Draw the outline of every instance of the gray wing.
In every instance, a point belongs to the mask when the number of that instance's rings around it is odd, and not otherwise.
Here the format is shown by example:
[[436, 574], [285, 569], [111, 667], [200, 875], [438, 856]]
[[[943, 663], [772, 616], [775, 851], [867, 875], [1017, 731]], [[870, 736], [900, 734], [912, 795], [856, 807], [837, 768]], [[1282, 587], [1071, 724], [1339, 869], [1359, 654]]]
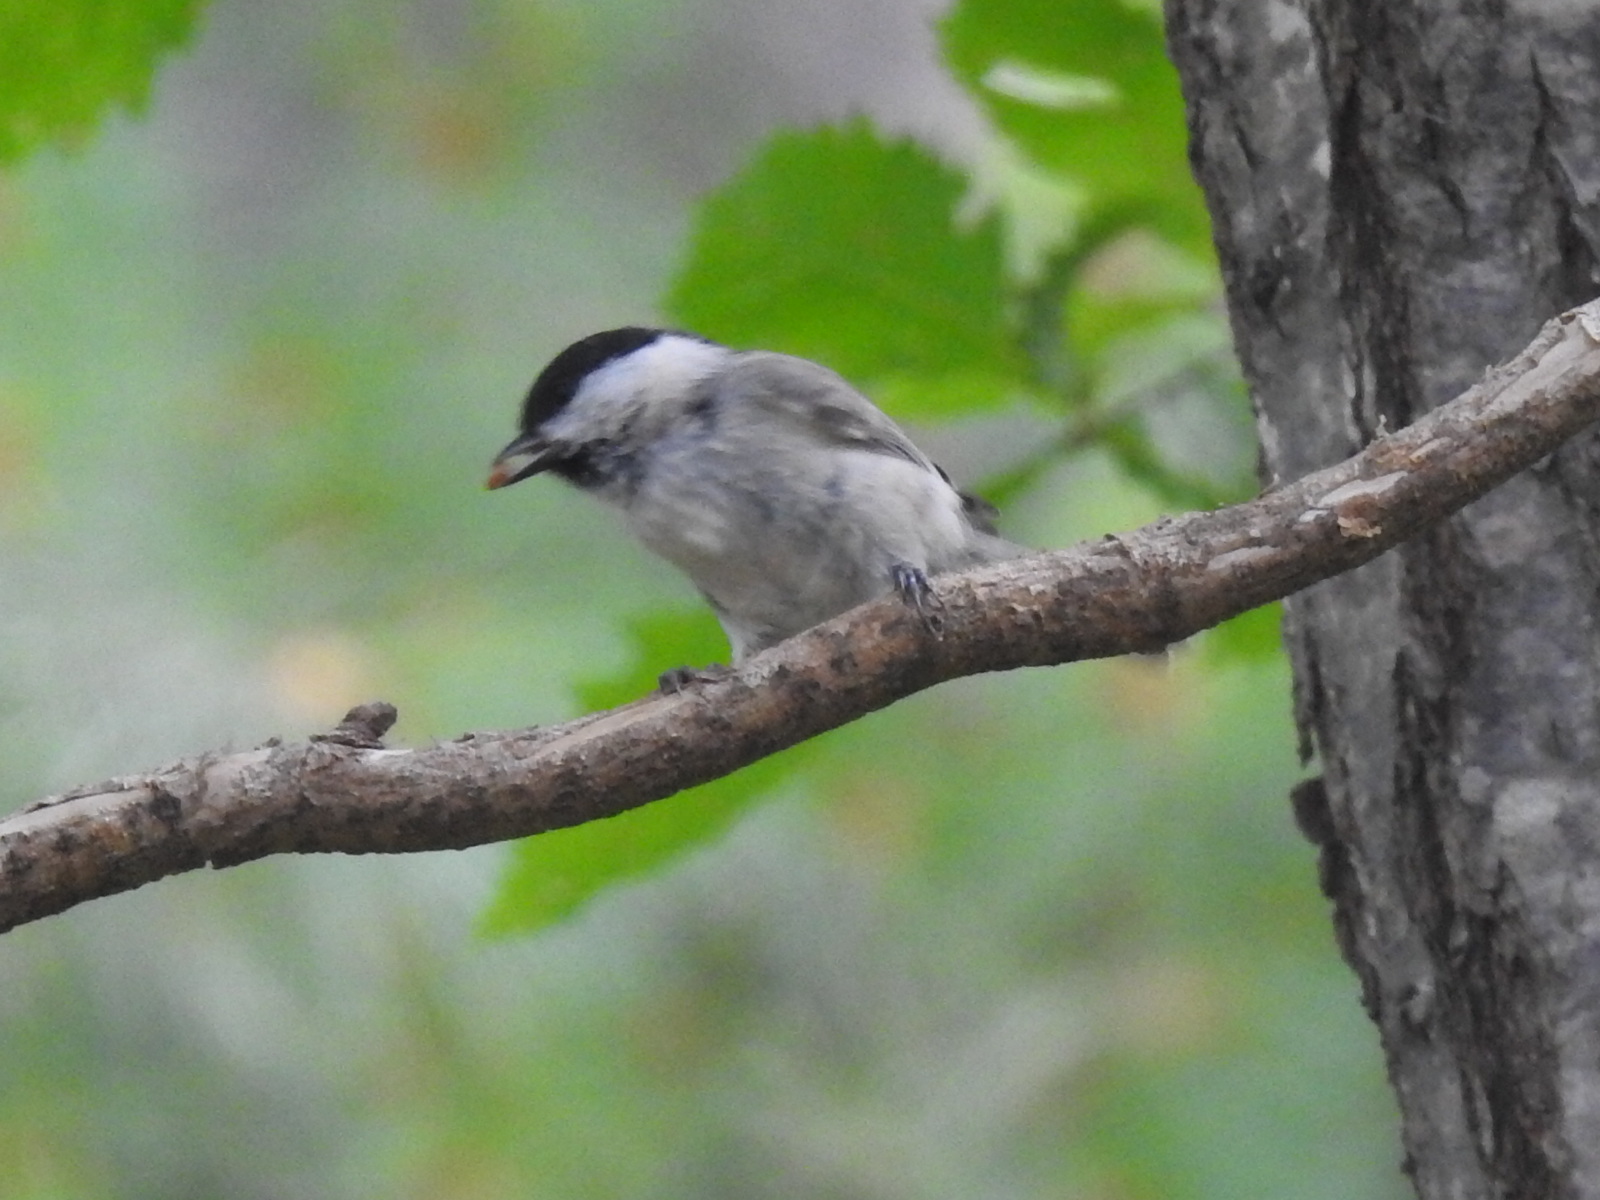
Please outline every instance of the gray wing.
[[747, 352], [739, 355], [733, 367], [722, 376], [721, 386], [724, 415], [734, 416], [739, 405], [753, 406], [765, 417], [777, 418], [825, 444], [852, 447], [895, 456], [944, 475], [885, 414], [835, 372], [808, 360], [771, 352]]
[[1031, 552], [996, 535], [996, 508], [978, 496], [956, 489], [947, 472], [927, 458], [891, 419], [835, 372], [806, 359], [770, 352], [739, 353], [731, 369], [721, 377], [715, 402], [723, 420], [737, 421], [743, 409], [755, 434], [771, 436], [774, 419], [823, 446], [850, 447], [897, 457], [933, 473], [959, 497], [964, 516], [975, 533], [968, 550], [968, 564], [1014, 558]]

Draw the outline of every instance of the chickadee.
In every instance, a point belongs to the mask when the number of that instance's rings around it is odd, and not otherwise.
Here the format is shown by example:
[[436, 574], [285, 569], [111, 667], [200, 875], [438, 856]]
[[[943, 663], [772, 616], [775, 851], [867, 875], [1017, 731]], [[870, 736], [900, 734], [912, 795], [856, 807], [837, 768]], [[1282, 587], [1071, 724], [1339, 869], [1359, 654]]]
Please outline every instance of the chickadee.
[[630, 326], [593, 334], [565, 348], [542, 370], [523, 402], [519, 434], [494, 459], [487, 487], [496, 490], [548, 470], [620, 509], [630, 530], [646, 547], [684, 571], [709, 603], [729, 638], [734, 663], [892, 589], [922, 611], [935, 601], [926, 577], [1029, 553], [993, 533], [991, 506], [958, 490], [882, 411], [835, 373], [806, 359], [771, 352], [737, 351], [691, 334]]

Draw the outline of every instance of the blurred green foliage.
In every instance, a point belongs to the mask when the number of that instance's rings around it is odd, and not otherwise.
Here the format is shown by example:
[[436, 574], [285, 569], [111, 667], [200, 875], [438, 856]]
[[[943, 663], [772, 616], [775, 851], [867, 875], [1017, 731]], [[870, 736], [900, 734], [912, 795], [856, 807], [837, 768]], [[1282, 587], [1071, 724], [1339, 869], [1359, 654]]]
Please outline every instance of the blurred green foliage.
[[[1194, 192], [1181, 170], [1181, 121], [1150, 5], [966, 0], [939, 26], [953, 70], [999, 134], [945, 139], [937, 66], [905, 67], [905, 5], [712, 3], [218, 2], [193, 53], [172, 61], [146, 124], [115, 121], [70, 157], [46, 147], [0, 176], [0, 740], [11, 801], [192, 752], [329, 727], [350, 704], [382, 695], [401, 707], [400, 742], [559, 718], [643, 695], [663, 668], [723, 658], [721, 635], [685, 584], [638, 552], [591, 501], [551, 483], [485, 496], [481, 477], [539, 363], [582, 332], [652, 318], [823, 358], [873, 391], [954, 473], [1004, 502], [1007, 533], [1035, 545], [1061, 545], [1248, 490], [1252, 448]], [[0, 1200], [295, 1196], [827, 1198], [1398, 1196], [1402, 1192], [1381, 1063], [1283, 797], [1298, 774], [1275, 611], [1263, 609], [1169, 656], [968, 680], [936, 690], [691, 794], [518, 846], [390, 860], [329, 858], [192, 874], [7, 934], [0, 953]]]
[[0, 1], [0, 163], [48, 141], [70, 144], [82, 141], [107, 108], [116, 105], [138, 108], [147, 103], [153, 75], [161, 57], [188, 40], [201, 7], [201, 0], [56, 0], [39, 4], [28, 0]]

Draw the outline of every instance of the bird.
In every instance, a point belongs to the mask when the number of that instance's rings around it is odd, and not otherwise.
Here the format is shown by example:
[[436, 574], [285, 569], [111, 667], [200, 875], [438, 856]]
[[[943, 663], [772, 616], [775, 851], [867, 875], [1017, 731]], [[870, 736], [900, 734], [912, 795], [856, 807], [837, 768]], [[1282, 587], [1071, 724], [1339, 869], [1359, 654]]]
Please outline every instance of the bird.
[[[594, 333], [562, 349], [539, 373], [522, 404], [517, 435], [493, 459], [486, 487], [497, 490], [547, 472], [614, 507], [639, 542], [687, 576], [713, 611], [727, 636], [734, 664], [866, 601], [894, 592], [936, 626], [938, 599], [928, 577], [1031, 553], [996, 533], [993, 506], [957, 488], [887, 415], [835, 371], [811, 360], [777, 352], [735, 349], [689, 332], [630, 325]], [[663, 675], [662, 688], [674, 691], [697, 673]]]

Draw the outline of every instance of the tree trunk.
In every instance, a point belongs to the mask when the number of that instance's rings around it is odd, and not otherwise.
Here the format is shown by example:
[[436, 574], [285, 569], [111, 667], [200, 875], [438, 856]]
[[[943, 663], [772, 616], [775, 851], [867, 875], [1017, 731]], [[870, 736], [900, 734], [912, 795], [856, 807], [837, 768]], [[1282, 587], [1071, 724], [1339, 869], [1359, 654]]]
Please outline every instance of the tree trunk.
[[[1301, 789], [1305, 823], [1322, 845], [1323, 884], [1334, 905], [1338, 937], [1377, 1025], [1402, 1113], [1405, 1166], [1422, 1198], [1600, 1196], [1600, 542], [1600, 440], [1588, 433], [1431, 533], [1289, 602], [1285, 626], [1304, 746], [1321, 760], [1322, 786]], [[1230, 0], [1167, 0], [1168, 35], [1187, 95], [1194, 165], [1211, 209], [1237, 345], [1258, 413], [1264, 472], [1271, 481], [1293, 480], [1437, 406], [1522, 345], [1544, 319], [1600, 293], [1600, 6], [1588, 0]]]

